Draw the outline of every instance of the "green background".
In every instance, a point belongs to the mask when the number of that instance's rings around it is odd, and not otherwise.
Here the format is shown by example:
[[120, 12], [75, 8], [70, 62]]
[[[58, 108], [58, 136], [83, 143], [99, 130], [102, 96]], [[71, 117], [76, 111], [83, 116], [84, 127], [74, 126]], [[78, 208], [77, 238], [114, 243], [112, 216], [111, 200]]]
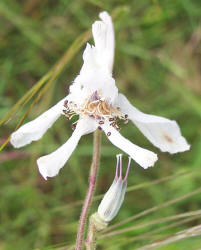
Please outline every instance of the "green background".
[[[118, 215], [110, 224], [113, 225], [153, 207], [157, 206], [154, 211], [110, 230], [115, 234], [103, 233], [98, 242], [98, 249], [137, 249], [157, 240], [165, 239], [180, 231], [201, 224], [201, 212], [196, 216], [191, 215], [180, 218], [175, 217], [167, 222], [162, 221], [164, 218], [197, 210], [201, 208], [201, 126], [201, 77], [200, 72], [201, 50], [201, 2], [197, 0], [138, 0], [133, 1], [113, 0], [109, 1], [81, 0], [17, 0], [0, 0], [0, 118], [4, 117], [14, 104], [43, 77], [71, 46], [77, 37], [90, 28], [93, 22], [98, 19], [98, 13], [106, 9], [114, 18], [116, 41], [114, 76], [120, 92], [124, 93], [135, 106], [144, 112], [162, 116], [178, 121], [183, 134], [191, 145], [190, 151], [174, 155], [163, 153], [153, 147], [131, 122], [122, 127], [121, 133], [139, 146], [149, 149], [158, 154], [159, 159], [154, 168], [143, 170], [133, 161], [128, 181], [129, 191], [126, 195], [123, 205]], [[71, 124], [62, 116], [41, 140], [18, 150], [13, 149], [9, 144], [0, 152], [0, 249], [68, 249], [74, 244], [81, 208], [81, 202], [84, 198], [87, 190], [89, 169], [92, 156], [92, 135], [84, 136], [70, 159], [58, 176], [47, 181], [43, 180], [37, 169], [36, 160], [39, 156], [50, 153], [64, 143], [71, 134]], [[33, 119], [68, 93], [68, 87], [80, 70], [84, 45], [79, 50], [73, 46], [70, 53], [77, 53], [70, 58], [68, 63], [60, 62], [64, 68], [30, 111], [25, 121]], [[97, 184], [96, 195], [105, 193], [114, 179], [115, 163], [115, 154], [120, 153], [103, 134], [102, 139], [101, 164]], [[19, 105], [7, 122], [0, 129], [1, 144], [13, 132], [17, 124], [39, 92], [25, 105]], [[159, 249], [198, 249], [201, 245], [200, 237], [191, 237], [162, 247]], [[90, 213], [95, 212], [100, 200], [93, 202]], [[127, 164], [127, 158], [124, 154], [124, 172]], [[140, 224], [145, 224], [141, 227], [133, 228]], [[126, 232], [116, 231], [124, 228]], [[165, 203], [172, 200], [172, 204]]]

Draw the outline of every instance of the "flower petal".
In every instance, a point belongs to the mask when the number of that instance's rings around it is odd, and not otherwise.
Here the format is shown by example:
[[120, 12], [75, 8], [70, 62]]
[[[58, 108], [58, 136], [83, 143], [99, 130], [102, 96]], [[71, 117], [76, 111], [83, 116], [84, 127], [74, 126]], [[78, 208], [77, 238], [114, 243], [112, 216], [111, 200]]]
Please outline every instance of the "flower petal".
[[124, 95], [119, 94], [118, 100], [118, 104], [120, 107], [123, 113], [127, 114], [129, 118], [147, 138], [153, 145], [159, 148], [163, 152], [168, 152], [172, 154], [185, 151], [190, 149], [190, 146], [182, 135], [179, 127], [176, 121], [171, 120], [161, 117], [147, 114], [143, 113], [136, 108], [132, 105], [130, 103]]
[[89, 73], [87, 72], [91, 69], [96, 70], [100, 70], [111, 76], [112, 74], [114, 55], [115, 42], [114, 37], [114, 31], [111, 17], [109, 15], [107, 12], [101, 12], [99, 16], [103, 20], [101, 21], [97, 21], [93, 23], [92, 28], [92, 32], [94, 40], [95, 46], [90, 46], [92, 45], [87, 44], [86, 48], [83, 54], [83, 57], [84, 63], [80, 72], [80, 74], [85, 73]]
[[111, 74], [112, 72], [114, 56], [115, 43], [114, 36], [114, 31], [111, 17], [110, 16], [106, 11], [99, 13], [99, 17], [100, 17], [102, 21], [96, 21], [92, 26], [92, 31], [94, 39], [95, 45], [98, 55], [101, 64], [107, 66], [108, 69]]
[[72, 135], [67, 141], [66, 143], [65, 143], [55, 151], [48, 155], [40, 157], [37, 161], [37, 166], [38, 164], [39, 171], [44, 178], [45, 179], [47, 179], [47, 177], [53, 177], [57, 175], [62, 167], [63, 167], [68, 159], [69, 158], [76, 147], [82, 135], [90, 133], [97, 129], [97, 123], [93, 119], [86, 117], [83, 118], [81, 118], [77, 124], [76, 128]]
[[33, 141], [36, 141], [40, 139], [43, 135], [53, 124], [59, 117], [62, 113], [64, 102], [66, 98], [66, 97], [63, 99], [51, 108], [32, 121], [29, 122], [19, 128], [18, 130], [11, 134], [11, 139], [10, 141], [12, 145], [16, 148], [18, 148], [30, 143]]
[[142, 167], [145, 169], [149, 167], [152, 167], [157, 160], [158, 159], [156, 154], [148, 150], [142, 148], [132, 143], [127, 139], [122, 136], [118, 131], [111, 126], [110, 126], [108, 122], [106, 122], [102, 125], [101, 126], [110, 141], [116, 146], [126, 153], [135, 161]]

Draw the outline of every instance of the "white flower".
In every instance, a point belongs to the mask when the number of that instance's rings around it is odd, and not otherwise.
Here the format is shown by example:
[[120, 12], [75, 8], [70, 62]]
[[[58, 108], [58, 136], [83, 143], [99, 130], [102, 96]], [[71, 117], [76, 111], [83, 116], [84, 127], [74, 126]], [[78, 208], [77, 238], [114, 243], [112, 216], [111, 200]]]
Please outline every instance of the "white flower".
[[118, 155], [117, 156], [116, 174], [112, 184], [109, 189], [104, 196], [98, 208], [98, 214], [101, 219], [105, 222], [110, 222], [117, 214], [123, 202], [127, 186], [127, 181], [131, 160], [130, 156], [129, 159], [127, 170], [124, 179], [122, 179], [122, 154]]
[[97, 21], [92, 25], [92, 30], [95, 46], [87, 45], [83, 55], [84, 62], [79, 75], [75, 79], [71, 85], [69, 95], [47, 111], [34, 120], [26, 124], [21, 127], [11, 135], [11, 142], [14, 147], [18, 148], [40, 139], [44, 134], [63, 113], [68, 119], [75, 115], [80, 115], [75, 130], [70, 139], [54, 152], [38, 159], [37, 162], [40, 172], [45, 179], [57, 175], [59, 171], [65, 164], [80, 140], [81, 136], [93, 132], [98, 128], [103, 129], [109, 140], [116, 146], [126, 153], [141, 166], [145, 169], [154, 165], [157, 159], [157, 155], [132, 143], [118, 132], [119, 128], [116, 121], [123, 119], [126, 123], [129, 118], [151, 142], [162, 151], [173, 153], [182, 152], [190, 148], [185, 139], [181, 134], [180, 130], [176, 122], [161, 117], [144, 114], [131, 105], [124, 95], [118, 93], [114, 78], [112, 76], [112, 72], [114, 53], [114, 32], [111, 18], [106, 11], [99, 14], [102, 21]]

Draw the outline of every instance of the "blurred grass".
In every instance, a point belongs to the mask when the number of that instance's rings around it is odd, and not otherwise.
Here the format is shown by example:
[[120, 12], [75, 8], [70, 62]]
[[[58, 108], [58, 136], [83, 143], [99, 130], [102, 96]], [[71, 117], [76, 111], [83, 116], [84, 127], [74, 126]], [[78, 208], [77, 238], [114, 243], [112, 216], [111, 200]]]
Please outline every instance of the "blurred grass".
[[[152, 150], [159, 154], [159, 160], [155, 167], [145, 171], [133, 164], [135, 168], [129, 175], [129, 191], [119, 214], [112, 224], [114, 225], [154, 207], [158, 207], [168, 201], [176, 200], [172, 205], [165, 206], [135, 220], [130, 221], [110, 231], [125, 230], [146, 223], [151, 226], [128, 231], [105, 240], [99, 240], [99, 249], [135, 249], [201, 223], [200, 217], [193, 216], [176, 221], [151, 224], [155, 221], [199, 210], [201, 205], [200, 193], [189, 195], [200, 189], [201, 177], [200, 171], [201, 163], [201, 77], [200, 73], [201, 35], [201, 4], [199, 0], [141, 1], [130, 1], [126, 3], [120, 0], [103, 1], [89, 0], [62, 0], [58, 1], [46, 0], [0, 0], [0, 74], [0, 120], [30, 90], [23, 102], [25, 107], [13, 111], [13, 118], [0, 128], [1, 145], [30, 107], [31, 111], [25, 121], [32, 119], [67, 94], [68, 86], [79, 71], [82, 64], [82, 49], [78, 51], [80, 45], [86, 42], [84, 38], [78, 47], [71, 47], [79, 36], [88, 30], [100, 11], [105, 10], [115, 14], [116, 48], [114, 74], [119, 90], [128, 96], [132, 103], [145, 112], [163, 116], [177, 120], [181, 127], [182, 132], [192, 146], [190, 152], [174, 155], [162, 153], [148, 142], [130, 122], [126, 129], [122, 127], [122, 134], [128, 137], [138, 145]], [[58, 176], [45, 182], [38, 173], [35, 162], [38, 156], [51, 152], [62, 144], [71, 135], [71, 125], [61, 118], [39, 142], [34, 143], [20, 150], [21, 154], [18, 158], [16, 152], [9, 144], [0, 154], [0, 196], [0, 249], [59, 249], [74, 244], [80, 211], [80, 205], [86, 192], [89, 168], [91, 159], [92, 135], [83, 137], [78, 148]], [[113, 179], [115, 164], [115, 154], [120, 152], [115, 148], [103, 137], [101, 165], [96, 195], [103, 194], [110, 185]], [[198, 237], [192, 237], [159, 249], [198, 249], [201, 243]], [[51, 69], [56, 62], [61, 62], [62, 57], [70, 47], [74, 57], [67, 56], [68, 66], [55, 76]], [[53, 81], [48, 85], [34, 85], [38, 82], [44, 84], [54, 76]], [[91, 211], [95, 211], [98, 204], [98, 198], [93, 204]], [[26, 99], [34, 96], [36, 105], [32, 106], [33, 100]], [[42, 97], [38, 91], [46, 87]], [[177, 197], [188, 197], [188, 198], [177, 201]], [[67, 63], [62, 60], [63, 67]]]

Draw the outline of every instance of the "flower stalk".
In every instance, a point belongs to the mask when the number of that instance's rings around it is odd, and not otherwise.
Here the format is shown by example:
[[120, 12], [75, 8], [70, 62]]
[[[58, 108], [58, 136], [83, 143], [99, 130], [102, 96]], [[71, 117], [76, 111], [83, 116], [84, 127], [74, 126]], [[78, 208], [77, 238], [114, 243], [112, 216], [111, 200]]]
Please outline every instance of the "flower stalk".
[[82, 210], [81, 214], [80, 219], [77, 236], [76, 246], [76, 250], [81, 250], [83, 245], [84, 234], [86, 221], [88, 216], [89, 209], [91, 204], [93, 195], [95, 191], [95, 188], [97, 177], [99, 166], [100, 153], [101, 139], [101, 131], [97, 129], [94, 133], [94, 138], [93, 153], [93, 157], [90, 171], [89, 182], [88, 192], [87, 192]]

